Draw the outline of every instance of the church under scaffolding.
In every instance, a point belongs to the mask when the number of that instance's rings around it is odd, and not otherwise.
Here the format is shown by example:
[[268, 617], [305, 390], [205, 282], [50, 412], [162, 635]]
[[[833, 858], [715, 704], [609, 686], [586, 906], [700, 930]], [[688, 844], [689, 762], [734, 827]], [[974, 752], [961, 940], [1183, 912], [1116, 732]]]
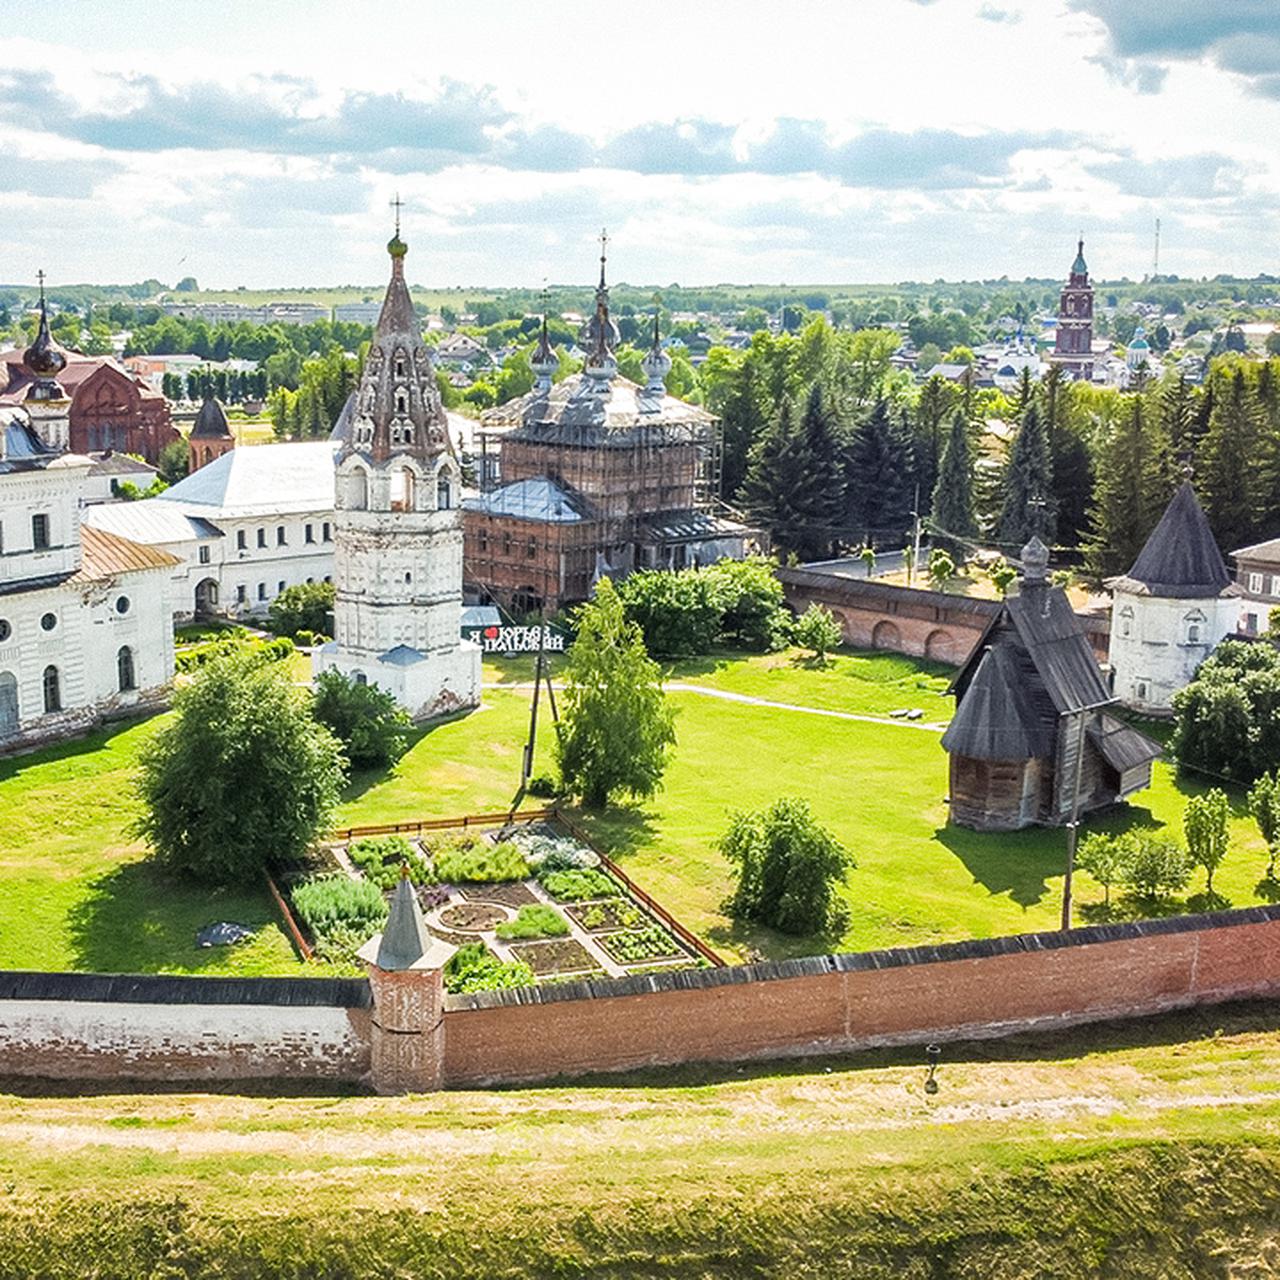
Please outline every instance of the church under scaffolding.
[[671, 364], [655, 333], [644, 362], [645, 386], [619, 376], [615, 356], [618, 332], [609, 315], [603, 253], [595, 312], [582, 333], [588, 352], [584, 370], [553, 384], [558, 358], [549, 343], [545, 324], [531, 363], [537, 380], [531, 393], [485, 413], [476, 436], [475, 469], [481, 492], [464, 504], [464, 573], [468, 600], [496, 603], [518, 616], [547, 612], [586, 599], [599, 576], [620, 577], [642, 568], [684, 568], [740, 557], [759, 546], [760, 537], [719, 500], [721, 443], [720, 424], [713, 414], [667, 394], [664, 381]]

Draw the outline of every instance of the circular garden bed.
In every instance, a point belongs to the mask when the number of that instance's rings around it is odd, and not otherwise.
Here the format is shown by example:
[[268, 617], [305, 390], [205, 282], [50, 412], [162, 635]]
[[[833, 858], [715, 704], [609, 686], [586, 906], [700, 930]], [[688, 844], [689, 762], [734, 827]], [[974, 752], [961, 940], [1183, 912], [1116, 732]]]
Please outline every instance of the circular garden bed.
[[446, 908], [440, 913], [438, 920], [441, 925], [449, 929], [478, 932], [492, 930], [497, 925], [509, 919], [509, 913], [504, 907], [484, 902], [464, 902]]

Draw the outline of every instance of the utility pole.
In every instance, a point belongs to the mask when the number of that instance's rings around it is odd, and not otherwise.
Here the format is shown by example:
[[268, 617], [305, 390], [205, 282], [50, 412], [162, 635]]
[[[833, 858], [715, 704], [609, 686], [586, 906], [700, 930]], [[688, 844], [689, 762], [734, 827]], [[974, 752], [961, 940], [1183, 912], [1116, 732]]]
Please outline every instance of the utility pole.
[[1071, 811], [1067, 831], [1067, 851], [1062, 906], [1061, 929], [1065, 931], [1071, 929], [1073, 875], [1078, 836], [1080, 796], [1083, 760], [1086, 742], [1088, 718], [1093, 712], [1112, 703], [1114, 698], [1106, 701], [1090, 704], [1074, 709], [1066, 714], [1077, 718], [1076, 756], [1073, 774]]
[[912, 514], [913, 518], [913, 533], [910, 560], [907, 575], [907, 585], [912, 587], [919, 557], [921, 530], [921, 522], [919, 512], [919, 501], [920, 493], [918, 480], [914, 490], [914, 498]]

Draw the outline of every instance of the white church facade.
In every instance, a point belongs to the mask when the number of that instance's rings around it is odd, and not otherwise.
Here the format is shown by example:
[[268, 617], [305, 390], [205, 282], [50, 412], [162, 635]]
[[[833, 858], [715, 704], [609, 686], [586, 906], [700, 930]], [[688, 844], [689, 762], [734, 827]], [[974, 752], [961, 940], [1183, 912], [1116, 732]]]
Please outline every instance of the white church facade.
[[312, 655], [316, 674], [332, 669], [387, 690], [417, 720], [479, 704], [481, 650], [460, 636], [462, 573], [461, 472], [437, 384], [431, 350], [424, 342], [404, 277], [405, 246], [398, 229], [388, 246], [393, 271], [359, 384], [335, 427], [334, 516], [335, 639]]

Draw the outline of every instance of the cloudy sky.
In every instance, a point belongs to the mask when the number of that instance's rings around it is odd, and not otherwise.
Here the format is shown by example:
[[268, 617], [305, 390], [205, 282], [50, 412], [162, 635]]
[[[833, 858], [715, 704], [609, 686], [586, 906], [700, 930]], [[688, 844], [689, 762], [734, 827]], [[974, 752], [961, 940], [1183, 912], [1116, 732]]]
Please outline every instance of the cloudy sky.
[[[147, 0], [67, 0], [51, 9], [17, 8], [0, 41], [0, 281], [25, 281], [42, 265], [53, 280], [117, 282], [194, 274], [205, 287], [316, 285], [380, 280], [393, 193], [402, 194], [411, 279], [432, 285], [589, 281], [600, 225], [612, 235], [612, 276], [639, 283], [879, 281], [1063, 274], [1082, 229], [1095, 275], [1140, 277], [1151, 269], [1154, 219], [1162, 219], [1161, 270], [1182, 274], [1280, 272], [1280, 0], [650, 0], [642, 5], [414, 0], [223, 0], [217, 5]], [[58, 18], [24, 27], [23, 15], [57, 13]]]

